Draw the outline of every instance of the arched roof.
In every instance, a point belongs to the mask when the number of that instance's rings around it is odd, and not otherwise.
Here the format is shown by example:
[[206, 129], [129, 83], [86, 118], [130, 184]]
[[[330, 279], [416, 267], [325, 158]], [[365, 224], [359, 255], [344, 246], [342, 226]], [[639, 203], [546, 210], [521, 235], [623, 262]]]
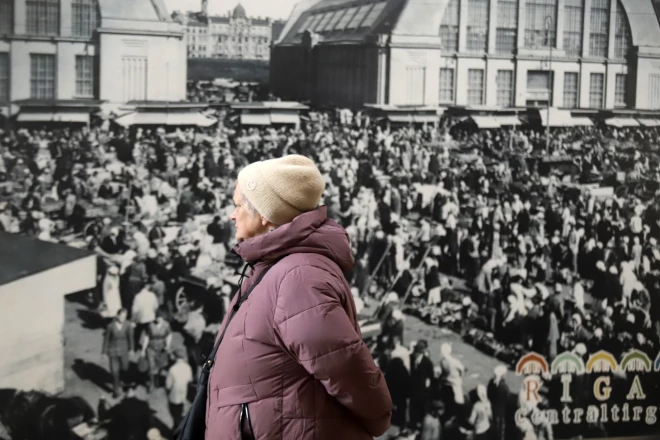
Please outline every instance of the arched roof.
[[620, 0], [629, 22], [633, 46], [647, 46], [660, 47], [660, 22], [656, 13], [652, 0]]
[[236, 19], [243, 19], [247, 18], [245, 9], [240, 3], [234, 8], [233, 12], [232, 17]]

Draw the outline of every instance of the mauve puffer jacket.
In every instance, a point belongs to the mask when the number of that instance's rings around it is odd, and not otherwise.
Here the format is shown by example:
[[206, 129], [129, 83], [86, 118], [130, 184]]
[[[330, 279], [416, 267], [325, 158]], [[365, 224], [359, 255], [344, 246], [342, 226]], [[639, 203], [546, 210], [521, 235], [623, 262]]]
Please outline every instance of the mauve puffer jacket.
[[350, 288], [342, 272], [351, 269], [354, 262], [346, 232], [340, 225], [327, 218], [327, 207], [320, 207], [269, 233], [240, 243], [234, 250], [254, 268], [241, 289], [245, 293], [268, 265], [276, 262], [242, 305], [229, 325], [216, 357], [209, 381], [206, 422], [206, 440], [241, 440], [239, 420], [242, 405], [247, 404], [255, 440], [360, 440], [382, 435], [390, 425], [392, 403], [382, 372], [375, 364], [368, 348], [362, 340]]

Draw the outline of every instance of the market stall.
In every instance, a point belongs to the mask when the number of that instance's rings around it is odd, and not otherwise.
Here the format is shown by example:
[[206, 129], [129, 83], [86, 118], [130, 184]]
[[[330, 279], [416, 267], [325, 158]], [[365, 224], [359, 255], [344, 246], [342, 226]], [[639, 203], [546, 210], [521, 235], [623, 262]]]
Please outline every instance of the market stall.
[[310, 108], [297, 102], [279, 101], [264, 101], [262, 102], [246, 102], [233, 104], [230, 106], [231, 110], [230, 119], [231, 120], [242, 126], [292, 126], [299, 127], [304, 113]]
[[131, 102], [124, 109], [125, 113], [115, 118], [114, 122], [119, 125], [124, 127], [147, 126], [168, 126], [172, 127], [183, 126], [189, 126], [208, 127], [218, 123], [216, 119], [202, 112], [208, 106], [205, 104], [182, 102], [153, 102], [145, 101], [143, 102]]

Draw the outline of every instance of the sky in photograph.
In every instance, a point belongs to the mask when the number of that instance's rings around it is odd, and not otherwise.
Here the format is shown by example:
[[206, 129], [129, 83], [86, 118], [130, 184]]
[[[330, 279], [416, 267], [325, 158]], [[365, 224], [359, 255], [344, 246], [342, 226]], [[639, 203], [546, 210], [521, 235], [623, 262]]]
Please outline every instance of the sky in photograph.
[[[285, 19], [289, 17], [293, 7], [299, 0], [241, 0], [240, 3], [245, 7], [248, 17], [270, 17], [276, 19]], [[199, 11], [201, 8], [201, 0], [164, 0], [170, 13], [176, 10], [183, 11]], [[209, 14], [214, 15], [225, 15], [228, 11], [233, 10], [239, 2], [236, 0], [209, 0]]]

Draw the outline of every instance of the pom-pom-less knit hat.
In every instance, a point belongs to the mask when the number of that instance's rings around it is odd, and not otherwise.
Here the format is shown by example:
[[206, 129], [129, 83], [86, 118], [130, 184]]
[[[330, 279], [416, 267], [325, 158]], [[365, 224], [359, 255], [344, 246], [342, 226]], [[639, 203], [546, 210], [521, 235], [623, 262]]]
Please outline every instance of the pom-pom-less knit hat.
[[290, 155], [285, 157], [252, 163], [239, 172], [238, 182], [243, 195], [265, 219], [277, 225], [281, 225], [291, 222], [297, 215], [316, 209], [325, 188], [325, 180], [317, 167], [312, 160], [300, 155]]

